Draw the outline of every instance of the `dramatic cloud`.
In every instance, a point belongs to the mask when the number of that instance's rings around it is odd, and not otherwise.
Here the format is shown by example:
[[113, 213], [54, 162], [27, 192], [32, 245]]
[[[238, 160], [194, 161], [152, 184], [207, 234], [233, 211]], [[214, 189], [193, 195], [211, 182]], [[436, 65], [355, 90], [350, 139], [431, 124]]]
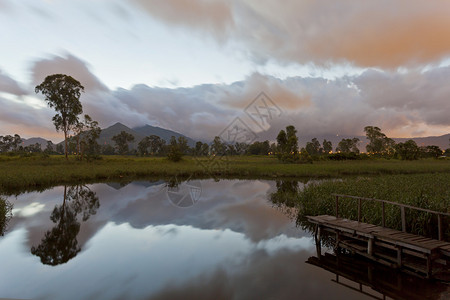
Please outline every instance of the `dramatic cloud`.
[[281, 2], [252, 0], [240, 1], [236, 0], [228, 1], [223, 0], [211, 1], [204, 0], [188, 1], [181, 0], [157, 1], [148, 1], [132, 0], [145, 8], [151, 16], [168, 24], [207, 33], [221, 41], [226, 38], [233, 43], [241, 43], [242, 51], [251, 55], [255, 61], [262, 63], [273, 58], [282, 62], [313, 63], [326, 66], [332, 63], [350, 62], [362, 67], [372, 67], [395, 68], [399, 66], [425, 65], [448, 57], [450, 50], [450, 1], [437, 1], [405, 0], [359, 1], [345, 0], [337, 2], [332, 0], [290, 0]]
[[50, 58], [36, 61], [32, 67], [32, 78], [33, 84], [40, 84], [44, 80], [46, 76], [54, 74], [64, 74], [72, 76], [79, 81], [84, 86], [86, 91], [108, 91], [107, 87], [94, 75], [90, 72], [88, 64], [78, 58], [69, 54], [65, 57], [53, 56]]
[[[363, 128], [368, 125], [378, 126], [390, 137], [406, 137], [447, 134], [450, 126], [448, 95], [450, 91], [445, 78], [450, 78], [450, 67], [433, 68], [426, 72], [412, 71], [407, 72], [368, 70], [360, 75], [333, 79], [293, 77], [282, 80], [274, 77], [255, 73], [244, 80], [230, 84], [208, 84], [185, 88], [171, 89], [137, 85], [129, 89], [110, 90], [90, 71], [85, 62], [69, 54], [67, 58], [56, 57], [36, 62], [33, 67], [34, 81], [38, 81], [48, 74], [59, 72], [71, 74], [86, 86], [86, 91], [81, 97], [84, 112], [98, 121], [103, 128], [119, 122], [131, 127], [151, 124], [176, 131], [197, 140], [209, 141], [220, 134], [238, 117], [257, 134], [259, 140], [274, 140], [280, 129], [292, 124], [298, 129], [298, 135], [304, 137], [334, 135], [364, 135]], [[47, 137], [56, 135], [50, 120], [54, 113], [35, 94], [20, 96], [34, 87], [21, 88], [13, 79], [1, 74], [0, 90], [4, 93], [0, 101], [3, 108], [0, 113], [2, 129], [1, 134], [29, 134], [41, 129]], [[245, 108], [257, 109], [262, 112], [261, 117], [267, 112], [263, 104], [254, 99], [263, 91], [281, 111], [270, 118], [262, 117], [267, 122], [264, 128], [258, 127], [260, 121], [250, 118]]]
[[25, 95], [28, 93], [19, 85], [20, 84], [7, 75], [2, 72], [2, 70], [0, 70], [0, 92], [4, 92], [18, 96]]
[[230, 2], [226, 1], [194, 0], [172, 0], [168, 1], [150, 0], [132, 0], [144, 8], [156, 18], [170, 25], [192, 28], [202, 32], [212, 32], [217, 38], [221, 39], [225, 37], [228, 30], [233, 24], [232, 12]]
[[0, 126], [1, 130], [0, 135], [13, 134], [18, 134], [23, 137], [42, 137], [51, 139], [59, 142], [61, 135], [56, 133], [51, 120], [54, 114], [51, 109], [39, 108], [35, 108], [19, 98], [15, 100], [5, 98], [0, 95]]

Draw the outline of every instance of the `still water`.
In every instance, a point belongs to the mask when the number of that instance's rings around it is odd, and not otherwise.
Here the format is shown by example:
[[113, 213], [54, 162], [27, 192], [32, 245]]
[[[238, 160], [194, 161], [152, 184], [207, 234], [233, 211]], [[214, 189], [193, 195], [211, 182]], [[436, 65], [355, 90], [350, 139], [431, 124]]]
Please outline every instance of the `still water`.
[[388, 289], [372, 277], [391, 270], [378, 271], [371, 266], [350, 263], [350, 272], [370, 273], [369, 279], [361, 283], [345, 273], [344, 267], [333, 273], [334, 257], [330, 248], [328, 258], [320, 260], [324, 266], [317, 266], [315, 242], [310, 233], [296, 226], [296, 211], [281, 204], [273, 204], [270, 199], [280, 186], [273, 181], [203, 180], [177, 184], [160, 181], [152, 182], [134, 182], [127, 184], [98, 184], [82, 186], [63, 186], [40, 192], [25, 193], [8, 199], [14, 206], [5, 236], [0, 237], [0, 298], [27, 299], [374, 299], [383, 299], [384, 295], [396, 299], [426, 299], [446, 299], [450, 294], [447, 286], [395, 275], [397, 283], [389, 282]]

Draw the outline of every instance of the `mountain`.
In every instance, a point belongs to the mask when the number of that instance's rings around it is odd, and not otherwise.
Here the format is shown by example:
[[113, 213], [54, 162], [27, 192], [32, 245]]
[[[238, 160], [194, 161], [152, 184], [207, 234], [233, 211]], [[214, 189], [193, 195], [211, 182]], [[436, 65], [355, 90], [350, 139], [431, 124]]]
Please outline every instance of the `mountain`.
[[163, 139], [168, 143], [170, 140], [171, 136], [175, 136], [176, 138], [181, 137], [183, 137], [187, 139], [188, 143], [188, 145], [192, 147], [196, 144], [194, 140], [179, 133], [171, 130], [164, 129], [159, 127], [153, 126], [147, 124], [147, 125], [141, 127], [137, 127], [133, 128], [134, 131], [144, 136], [156, 135]]
[[41, 149], [43, 150], [46, 149], [48, 140], [38, 137], [34, 137], [32, 138], [27, 139], [23, 138], [20, 140], [22, 140], [22, 144], [20, 144], [24, 147], [31, 145], [33, 145], [37, 143], [41, 145]]
[[98, 142], [101, 145], [105, 145], [109, 144], [113, 146], [116, 144], [112, 141], [112, 137], [116, 135], [120, 134], [121, 131], [124, 131], [134, 136], [134, 142], [130, 144], [130, 148], [137, 148], [138, 143], [146, 136], [143, 135], [118, 122], [118, 123], [115, 124], [107, 128], [103, 129], [102, 129]]
[[137, 148], [138, 143], [145, 137], [152, 135], [156, 135], [163, 139], [168, 143], [170, 140], [171, 136], [175, 136], [177, 138], [181, 136], [186, 138], [190, 147], [194, 146], [196, 142], [192, 139], [174, 131], [169, 130], [158, 127], [147, 125], [141, 127], [137, 127], [132, 129], [121, 123], [117, 123], [107, 128], [102, 129], [98, 142], [100, 145], [104, 145], [109, 144], [114, 146], [114, 142], [111, 140], [113, 136], [118, 135], [122, 130], [134, 136], [135, 139], [133, 143], [130, 143], [130, 148]]
[[[423, 146], [434, 145], [438, 146], [443, 150], [450, 148], [450, 134], [445, 134], [447, 135], [437, 136], [423, 137], [417, 138], [413, 138], [413, 139], [417, 144], [419, 146]], [[403, 142], [404, 142], [410, 139], [407, 138], [394, 138], [394, 139], [396, 143]]]

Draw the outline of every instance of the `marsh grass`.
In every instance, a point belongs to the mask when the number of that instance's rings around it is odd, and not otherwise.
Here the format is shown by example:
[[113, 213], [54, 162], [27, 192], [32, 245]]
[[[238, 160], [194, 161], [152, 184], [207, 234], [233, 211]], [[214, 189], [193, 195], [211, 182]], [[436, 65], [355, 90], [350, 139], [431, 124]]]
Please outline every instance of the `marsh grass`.
[[[450, 213], [450, 173], [430, 173], [426, 174], [392, 175], [351, 178], [345, 178], [341, 180], [334, 180], [310, 184], [302, 191], [298, 193], [297, 202], [300, 208], [298, 223], [306, 229], [311, 229], [305, 219], [306, 215], [320, 215], [324, 214], [335, 215], [335, 199], [332, 195], [333, 193], [350, 195], [359, 197], [376, 198], [441, 212]], [[437, 238], [437, 217], [432, 214], [406, 208], [406, 217], [407, 231], [416, 234]], [[382, 214], [381, 203], [363, 200], [361, 210], [362, 222], [381, 225], [382, 221]], [[385, 213], [386, 227], [401, 230], [401, 214], [398, 205], [385, 204]], [[339, 216], [357, 221], [357, 199], [340, 198], [339, 205]], [[450, 240], [450, 217], [443, 217], [443, 224], [445, 240]]]
[[248, 179], [261, 178], [334, 178], [351, 175], [410, 174], [438, 172], [445, 172], [450, 173], [450, 161], [424, 160], [411, 162], [392, 160], [380, 160], [348, 161], [339, 162], [331, 161], [323, 161], [312, 164], [282, 164], [275, 157], [261, 156], [230, 156], [219, 166], [213, 164], [211, 158], [206, 157], [199, 160], [191, 157], [185, 157], [179, 162], [173, 162], [161, 157], [107, 156], [102, 156], [100, 160], [89, 162], [79, 161], [72, 157], [67, 161], [61, 156], [38, 156], [24, 157], [0, 155], [0, 190], [10, 192], [20, 190], [37, 190], [61, 184], [67, 184], [83, 182], [94, 182], [124, 180], [131, 180], [141, 178], [169, 178], [175, 176], [184, 177], [209, 178], [213, 177], [224, 178], [244, 178]]

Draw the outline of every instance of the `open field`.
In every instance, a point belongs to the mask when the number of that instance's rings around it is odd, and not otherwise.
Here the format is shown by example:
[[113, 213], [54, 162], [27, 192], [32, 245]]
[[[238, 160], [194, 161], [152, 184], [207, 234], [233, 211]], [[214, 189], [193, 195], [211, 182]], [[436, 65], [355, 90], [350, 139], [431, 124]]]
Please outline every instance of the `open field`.
[[186, 157], [180, 162], [175, 163], [160, 157], [104, 156], [101, 160], [90, 162], [81, 162], [72, 157], [67, 162], [62, 156], [38, 157], [22, 157], [0, 156], [0, 190], [7, 191], [30, 190], [40, 189], [56, 185], [83, 182], [93, 182], [127, 180], [131, 180], [139, 178], [169, 178], [175, 176], [182, 178], [194, 177], [203, 178], [217, 177], [222, 178], [246, 178], [250, 179], [263, 178], [271, 179], [284, 178], [336, 178], [350, 175], [410, 174], [431, 173], [450, 173], [450, 160], [428, 160], [410, 161], [388, 160], [337, 161], [322, 161], [311, 164], [282, 164], [275, 157], [259, 156], [235, 156], [222, 159], [202, 158], [200, 161], [192, 157]]

